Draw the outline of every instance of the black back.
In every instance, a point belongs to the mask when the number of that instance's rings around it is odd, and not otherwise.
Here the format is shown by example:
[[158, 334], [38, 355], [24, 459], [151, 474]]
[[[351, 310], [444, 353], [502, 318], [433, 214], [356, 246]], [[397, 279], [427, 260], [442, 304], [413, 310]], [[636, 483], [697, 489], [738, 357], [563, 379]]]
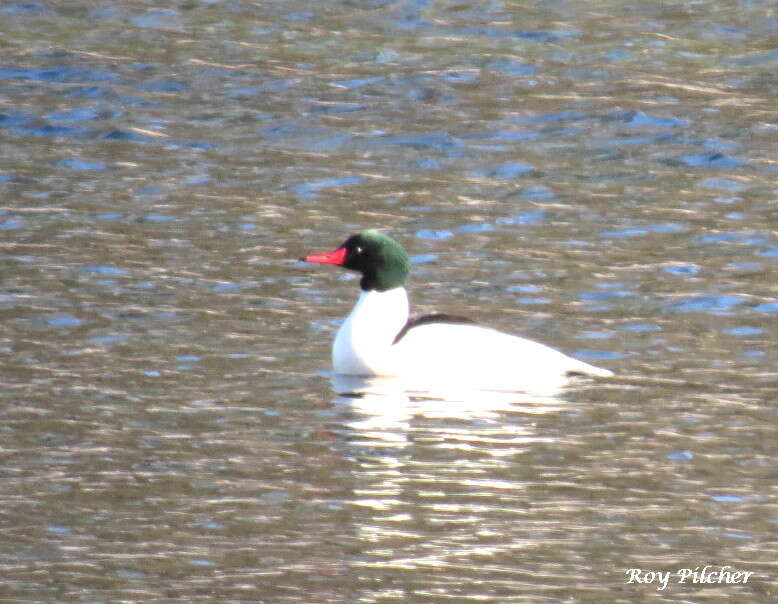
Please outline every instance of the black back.
[[476, 322], [468, 318], [460, 316], [444, 314], [430, 314], [413, 318], [409, 318], [407, 322], [394, 338], [393, 345], [398, 343], [412, 328], [433, 323], [464, 324], [476, 325]]

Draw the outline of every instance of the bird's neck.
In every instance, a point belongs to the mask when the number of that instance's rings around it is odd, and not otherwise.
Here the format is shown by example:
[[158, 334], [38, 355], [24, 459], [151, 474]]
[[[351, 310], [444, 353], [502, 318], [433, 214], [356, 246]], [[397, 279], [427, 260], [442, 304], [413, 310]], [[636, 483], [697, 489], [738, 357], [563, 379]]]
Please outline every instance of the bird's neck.
[[396, 287], [385, 291], [372, 290], [362, 291], [358, 300], [347, 320], [351, 323], [351, 328], [361, 335], [360, 337], [370, 338], [374, 345], [380, 344], [390, 346], [396, 335], [406, 323], [409, 313], [409, 306], [407, 293], [404, 287]]
[[340, 328], [333, 344], [333, 366], [337, 373], [360, 375], [393, 375], [395, 360], [391, 349], [396, 334], [402, 329], [408, 319], [408, 301], [406, 292], [403, 286], [384, 291], [372, 290], [362, 292], [355, 306]]

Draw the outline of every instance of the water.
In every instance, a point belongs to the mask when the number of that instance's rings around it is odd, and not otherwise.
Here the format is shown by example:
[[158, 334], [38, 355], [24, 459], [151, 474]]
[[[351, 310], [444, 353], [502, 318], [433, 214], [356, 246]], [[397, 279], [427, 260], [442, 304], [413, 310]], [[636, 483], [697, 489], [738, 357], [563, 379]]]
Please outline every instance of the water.
[[[200, 1], [164, 6], [149, 1], [5, 2], [0, 9], [0, 203], [3, 480], [0, 489], [2, 599], [24, 601], [499, 602], [770, 601], [775, 598], [776, 316], [776, 159], [774, 9], [765, 2], [700, 2], [663, 5], [611, 2], [278, 2]], [[411, 294], [417, 310], [481, 316], [492, 326], [540, 340], [619, 373], [617, 380], [577, 383], [565, 391], [530, 395], [452, 394], [443, 400], [388, 389], [356, 397], [338, 395], [328, 373], [330, 341], [358, 293], [352, 276], [295, 262], [302, 253], [332, 248], [353, 231], [385, 227], [408, 248], [415, 262]], [[648, 584], [628, 583], [628, 569], [665, 572], [708, 565], [754, 572], [746, 584]]]

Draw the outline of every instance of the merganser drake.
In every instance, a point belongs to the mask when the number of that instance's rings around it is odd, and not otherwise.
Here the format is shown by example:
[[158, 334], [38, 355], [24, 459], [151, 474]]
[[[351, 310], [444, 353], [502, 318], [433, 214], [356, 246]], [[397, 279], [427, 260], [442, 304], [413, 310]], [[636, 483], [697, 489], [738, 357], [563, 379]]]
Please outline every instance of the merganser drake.
[[333, 370], [338, 374], [361, 376], [431, 376], [482, 383], [520, 383], [525, 380], [555, 379], [572, 374], [602, 377], [612, 376], [613, 372], [580, 361], [542, 344], [479, 325], [467, 318], [443, 314], [433, 314], [409, 319], [409, 305], [405, 285], [411, 265], [408, 255], [398, 243], [385, 234], [372, 230], [350, 236], [339, 248], [327, 253], [308, 255], [300, 259], [306, 262], [335, 265], [361, 273], [361, 293], [355, 306], [337, 332], [332, 351]]

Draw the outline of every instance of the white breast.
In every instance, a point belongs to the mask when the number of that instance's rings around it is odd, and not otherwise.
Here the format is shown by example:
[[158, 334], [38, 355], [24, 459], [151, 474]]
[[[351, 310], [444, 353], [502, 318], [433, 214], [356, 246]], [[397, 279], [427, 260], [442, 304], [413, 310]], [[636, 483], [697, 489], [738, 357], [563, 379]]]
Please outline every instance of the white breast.
[[399, 287], [384, 292], [374, 291], [363, 291], [357, 303], [338, 331], [333, 347], [332, 355], [333, 367], [336, 373], [351, 375], [397, 375], [395, 356], [391, 352], [393, 340], [408, 320], [408, 301], [405, 288]]

